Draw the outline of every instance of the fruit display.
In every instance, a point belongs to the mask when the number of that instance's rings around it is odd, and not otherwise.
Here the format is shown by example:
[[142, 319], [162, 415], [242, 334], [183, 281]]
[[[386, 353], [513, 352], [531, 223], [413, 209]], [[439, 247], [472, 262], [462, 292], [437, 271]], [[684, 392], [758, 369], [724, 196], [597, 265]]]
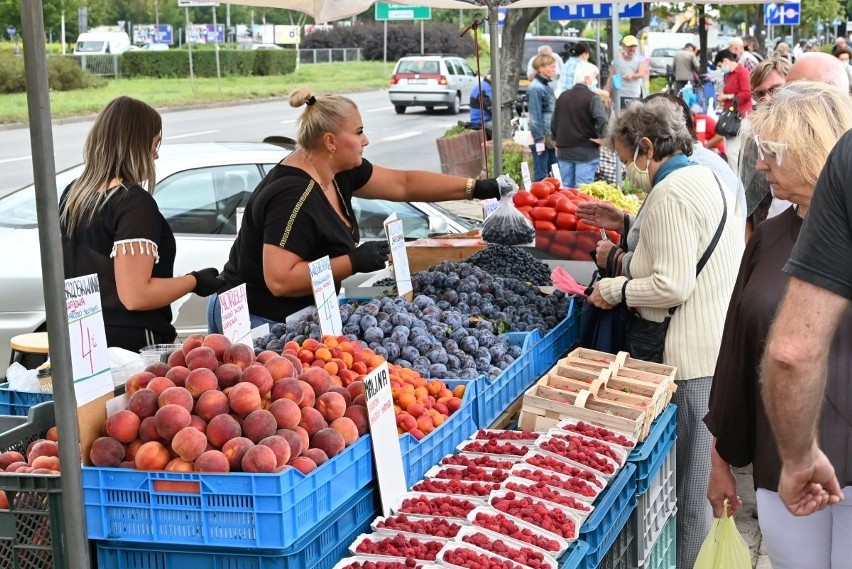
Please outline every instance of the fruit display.
[[496, 554], [532, 569], [556, 569], [557, 564], [551, 556], [540, 550], [522, 542], [517, 542], [504, 535], [495, 533], [481, 527], [465, 527], [458, 536], [456, 540], [473, 545], [479, 548]]
[[378, 519], [373, 525], [373, 529], [378, 532], [387, 531], [397, 531], [416, 534], [427, 535], [444, 538], [452, 538], [456, 536], [463, 526], [446, 518], [437, 517], [425, 518], [403, 514]]
[[426, 478], [445, 479], [452, 479], [491, 483], [500, 483], [507, 479], [509, 475], [509, 469], [479, 467], [475, 465], [463, 466], [457, 466], [443, 465], [445, 466], [435, 467], [426, 473]]
[[550, 506], [545, 501], [537, 500], [525, 494], [518, 494], [512, 491], [502, 491], [491, 494], [490, 503], [495, 509], [535, 525], [547, 531], [568, 539], [577, 538], [578, 530], [577, 520], [573, 518], [562, 508]]
[[434, 561], [438, 553], [447, 542], [436, 538], [409, 536], [398, 533], [394, 535], [380, 534], [371, 534], [359, 536], [350, 548], [355, 554], [397, 557], [426, 561]]
[[515, 457], [507, 455], [503, 456], [493, 456], [477, 454], [462, 453], [445, 456], [439, 464], [443, 465], [472, 466], [477, 466], [485, 468], [492, 468], [509, 469], [520, 460], [520, 457]]
[[484, 440], [519, 441], [526, 442], [533, 442], [542, 434], [530, 431], [506, 430], [486, 429], [481, 429], [474, 435], [473, 439]]
[[548, 437], [568, 442], [579, 452], [593, 453], [610, 459], [615, 462], [618, 466], [623, 466], [626, 461], [628, 453], [624, 448], [609, 444], [595, 438], [588, 437], [560, 429], [556, 428], [549, 431], [541, 440]]
[[641, 204], [635, 197], [625, 195], [618, 187], [603, 181], [597, 181], [589, 184], [580, 184], [579, 191], [583, 194], [589, 195], [599, 200], [608, 201], [619, 207], [626, 212], [636, 215]]
[[[551, 269], [547, 264], [537, 259], [524, 248], [493, 243], [489, 243], [486, 247], [467, 258], [464, 262], [480, 268], [494, 276], [514, 279], [527, 282], [541, 286], [552, 286]], [[530, 243], [532, 239], [526, 242]]]
[[557, 428], [576, 433], [586, 437], [598, 439], [605, 442], [623, 447], [627, 449], [631, 449], [635, 447], [636, 442], [623, 434], [617, 433], [606, 428], [581, 421], [566, 420], [559, 423]]
[[[61, 473], [57, 432], [54, 426], [46, 435], [46, 438], [38, 439], [30, 443], [23, 454], [14, 450], [10, 450], [0, 453], [0, 472], [7, 474], [35, 474], [56, 475]], [[3, 503], [6, 498], [6, 494], [0, 491], [0, 509], [8, 509], [8, 503]]]
[[564, 460], [555, 458], [552, 456], [536, 452], [531, 452], [523, 457], [522, 462], [536, 467], [554, 472], [563, 475], [582, 479], [596, 486], [602, 490], [605, 486], [605, 482], [596, 475], [590, 471], [573, 465]]
[[333, 569], [419, 569], [426, 564], [418, 563], [413, 559], [385, 560], [363, 556], [354, 556], [345, 558], [339, 562]]
[[565, 543], [558, 540], [556, 535], [549, 537], [547, 531], [493, 508], [478, 508], [469, 514], [468, 518], [474, 526], [479, 526], [494, 532], [505, 535], [519, 541], [529, 544], [558, 556], [565, 548]]
[[617, 463], [608, 457], [598, 453], [596, 447], [576, 436], [570, 440], [552, 436], [548, 436], [536, 443], [537, 447], [598, 473], [605, 477], [610, 477], [614, 475], [618, 467]]
[[486, 496], [493, 490], [498, 489], [501, 483], [487, 483], [455, 479], [448, 479], [428, 478], [418, 482], [412, 486], [412, 491], [444, 494], [477, 496], [482, 497]]
[[511, 474], [534, 482], [541, 482], [554, 487], [571, 493], [589, 501], [593, 501], [600, 493], [602, 489], [583, 479], [576, 477], [565, 476], [554, 472], [525, 465], [520, 465], [513, 468]]
[[587, 504], [559, 491], [543, 482], [534, 482], [522, 479], [511, 478], [503, 483], [503, 488], [522, 494], [559, 505], [565, 507], [587, 513], [591, 512], [591, 506]]
[[403, 498], [400, 506], [395, 509], [396, 513], [400, 513], [457, 518], [466, 518], [469, 513], [484, 502], [480, 500], [467, 499], [451, 496], [438, 496], [412, 495], [414, 496]]
[[459, 445], [458, 449], [463, 452], [488, 454], [495, 455], [507, 455], [520, 457], [531, 451], [531, 447], [497, 440], [487, 439], [489, 440], [469, 440]]
[[524, 569], [520, 565], [510, 560], [498, 555], [468, 544], [452, 544], [452, 547], [448, 547], [441, 551], [440, 559], [443, 564], [470, 569]]

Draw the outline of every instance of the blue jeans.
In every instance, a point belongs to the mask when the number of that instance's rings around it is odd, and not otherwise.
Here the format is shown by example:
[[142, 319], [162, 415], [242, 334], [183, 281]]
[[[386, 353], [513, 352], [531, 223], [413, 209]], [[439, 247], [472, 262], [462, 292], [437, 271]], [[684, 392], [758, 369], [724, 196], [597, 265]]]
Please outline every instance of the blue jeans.
[[594, 182], [595, 176], [600, 160], [598, 159], [586, 162], [578, 162], [559, 159], [558, 161], [562, 178], [562, 186], [568, 188], [577, 188], [581, 184], [588, 184]]
[[[207, 308], [207, 319], [208, 333], [222, 333], [221, 309], [218, 294], [214, 293], [208, 297]], [[250, 314], [250, 323], [252, 330], [263, 324], [268, 324], [271, 326], [278, 322], [263, 317]]]
[[536, 150], [535, 145], [530, 146], [533, 159], [534, 170], [533, 175], [533, 181], [539, 181], [551, 175], [551, 166], [557, 163], [555, 149], [546, 149], [539, 155]]

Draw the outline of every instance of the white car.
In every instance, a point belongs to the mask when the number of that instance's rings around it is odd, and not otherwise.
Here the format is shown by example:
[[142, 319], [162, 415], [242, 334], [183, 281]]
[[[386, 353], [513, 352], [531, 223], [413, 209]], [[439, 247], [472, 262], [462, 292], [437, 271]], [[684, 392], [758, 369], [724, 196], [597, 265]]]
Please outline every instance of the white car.
[[[174, 274], [179, 275], [205, 267], [223, 268], [236, 234], [238, 208], [244, 207], [251, 193], [266, 173], [290, 151], [270, 143], [205, 143], [163, 144], [156, 162], [158, 180], [154, 197], [175, 234], [177, 246]], [[46, 329], [34, 186], [30, 185], [0, 199], [0, 254], [5, 261], [0, 283], [0, 363], [9, 360], [9, 341], [14, 335]], [[461, 233], [475, 228], [476, 222], [462, 218], [436, 205], [418, 202], [394, 202], [353, 198], [353, 209], [357, 218], [362, 239], [384, 238], [383, 221], [394, 212], [403, 222], [407, 238], [416, 239], [448, 233]], [[193, 333], [206, 333], [206, 300], [193, 295], [181, 308], [175, 324], [180, 337]], [[81, 173], [83, 168], [81, 164], [57, 174], [56, 182], [59, 193]], [[352, 287], [370, 275], [356, 275], [343, 283]]]
[[404, 57], [397, 61], [390, 83], [389, 96], [397, 114], [403, 114], [408, 107], [425, 106], [427, 111], [431, 111], [437, 106], [446, 108], [450, 114], [458, 114], [462, 105], [469, 106], [470, 94], [477, 82], [476, 73], [462, 57], [447, 55], [421, 55]]

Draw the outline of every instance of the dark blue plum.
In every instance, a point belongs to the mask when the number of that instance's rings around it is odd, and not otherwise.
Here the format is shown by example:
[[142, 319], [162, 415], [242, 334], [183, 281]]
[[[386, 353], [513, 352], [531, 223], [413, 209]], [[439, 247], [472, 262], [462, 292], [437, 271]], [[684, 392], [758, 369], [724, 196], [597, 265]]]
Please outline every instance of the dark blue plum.
[[377, 326], [378, 321], [375, 316], [369, 315], [363, 315], [360, 321], [359, 325], [362, 331], [366, 332], [367, 329]]
[[462, 367], [460, 359], [454, 355], [450, 354], [447, 357], [447, 361], [446, 365], [448, 369], [455, 370], [460, 370]]
[[270, 341], [266, 344], [265, 349], [268, 350], [279, 352], [283, 349], [283, 345], [284, 345], [282, 341], [278, 339], [275, 339]]
[[274, 323], [270, 328], [270, 333], [274, 335], [279, 338], [286, 333], [287, 327], [285, 323]]
[[387, 353], [386, 359], [389, 361], [393, 361], [399, 358], [401, 350], [398, 344], [389, 338], [385, 338], [382, 342], [382, 345], [385, 349]]
[[446, 364], [448, 360], [447, 354], [445, 350], [437, 348], [433, 348], [426, 353], [426, 357], [429, 359], [431, 363], [436, 364], [434, 363]]
[[423, 377], [427, 379], [431, 378], [430, 374], [429, 367], [421, 365], [415, 364], [411, 368], [418, 373]]
[[465, 353], [472, 354], [479, 348], [479, 344], [475, 337], [471, 336], [467, 336], [458, 342], [460, 347]]
[[454, 340], [450, 338], [444, 341], [443, 344], [444, 349], [449, 353], [451, 353], [456, 350], [458, 349], [458, 343]]
[[385, 336], [390, 335], [393, 329], [393, 325], [391, 323], [389, 319], [388, 319], [378, 321], [378, 326], [382, 331]]
[[376, 342], [380, 342], [384, 338], [384, 334], [381, 329], [377, 326], [373, 326], [368, 328], [364, 331], [364, 340], [369, 343]]
[[447, 378], [447, 369], [446, 365], [440, 363], [436, 363], [429, 366], [429, 370], [431, 378]]
[[408, 327], [400, 325], [394, 327], [390, 335], [394, 342], [398, 343], [400, 345], [404, 345], [408, 343], [411, 331]]
[[400, 357], [412, 363], [417, 357], [420, 357], [420, 353], [415, 347], [410, 345], [406, 345], [401, 347]]
[[455, 341], [460, 345], [463, 340], [469, 336], [469, 334], [466, 328], [461, 327], [453, 330], [450, 334], [450, 338]]
[[342, 331], [344, 335], [359, 335], [361, 331], [360, 327], [357, 323], [353, 324], [352, 322], [348, 322], [343, 326]]
[[414, 347], [420, 354], [425, 354], [434, 344], [432, 337], [428, 336], [419, 336], [414, 338], [410, 341], [410, 345]]
[[411, 362], [407, 360], [402, 358], [399, 358], [393, 361], [398, 366], [410, 369], [412, 368], [412, 366]]

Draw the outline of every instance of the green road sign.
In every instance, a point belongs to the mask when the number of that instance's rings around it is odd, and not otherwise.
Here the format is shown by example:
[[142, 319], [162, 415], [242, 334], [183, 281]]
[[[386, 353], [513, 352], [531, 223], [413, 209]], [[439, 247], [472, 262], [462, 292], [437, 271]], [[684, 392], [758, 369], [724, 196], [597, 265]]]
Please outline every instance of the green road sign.
[[431, 8], [426, 6], [414, 6], [392, 5], [378, 1], [375, 5], [375, 19], [378, 21], [395, 21], [418, 20], [431, 20]]

